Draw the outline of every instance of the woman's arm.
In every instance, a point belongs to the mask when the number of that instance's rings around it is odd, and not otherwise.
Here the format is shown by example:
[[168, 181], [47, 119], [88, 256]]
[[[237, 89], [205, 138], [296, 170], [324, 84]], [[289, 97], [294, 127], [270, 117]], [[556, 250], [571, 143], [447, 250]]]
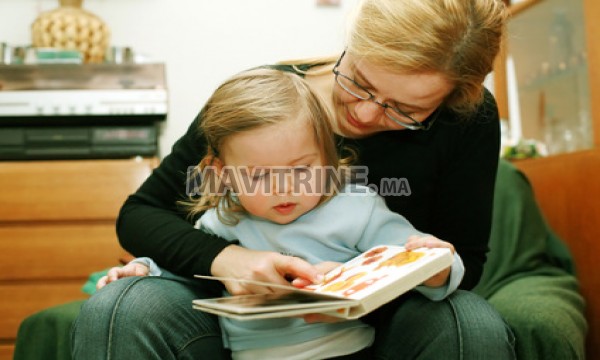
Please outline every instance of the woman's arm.
[[443, 162], [432, 210], [431, 226], [427, 231], [453, 244], [463, 260], [465, 267], [465, 275], [460, 287], [466, 289], [474, 287], [480, 279], [486, 257], [491, 229], [494, 187], [499, 157], [499, 144], [500, 138], [498, 113], [494, 99], [490, 93], [486, 92], [484, 101], [476, 115], [467, 126], [462, 127], [456, 141], [452, 144], [445, 144], [447, 157]]

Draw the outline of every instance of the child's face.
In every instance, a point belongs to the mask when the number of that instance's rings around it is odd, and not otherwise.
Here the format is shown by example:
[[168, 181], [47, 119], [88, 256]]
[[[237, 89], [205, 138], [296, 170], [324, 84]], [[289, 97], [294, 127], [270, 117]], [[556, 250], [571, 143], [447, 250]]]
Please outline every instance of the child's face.
[[[241, 205], [252, 215], [281, 224], [285, 224], [293, 221], [316, 206], [320, 202], [324, 184], [322, 151], [316, 142], [312, 128], [307, 121], [294, 119], [274, 125], [271, 125], [232, 135], [224, 142], [221, 153], [224, 166], [222, 175], [238, 195]], [[224, 172], [235, 173], [235, 179]]]

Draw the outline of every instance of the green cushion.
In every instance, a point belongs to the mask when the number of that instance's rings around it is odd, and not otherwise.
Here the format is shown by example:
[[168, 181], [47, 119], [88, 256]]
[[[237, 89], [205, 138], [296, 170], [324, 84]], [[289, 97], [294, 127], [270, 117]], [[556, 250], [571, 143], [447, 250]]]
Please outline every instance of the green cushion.
[[[85, 300], [81, 300], [60, 305], [43, 310], [28, 317], [21, 323], [18, 331], [15, 349], [14, 360], [32, 360], [36, 359], [55, 360], [71, 360], [70, 347], [70, 332], [71, 326], [78, 315], [82, 305]], [[93, 295], [96, 290], [95, 286], [97, 282], [102, 276], [106, 275], [109, 269], [91, 273], [81, 290], [86, 294]]]
[[550, 276], [536, 275], [517, 279], [507, 284], [487, 299], [503, 316], [515, 334], [517, 359], [585, 359], [584, 340], [587, 326], [584, 314], [584, 302], [578, 291], [578, 283], [572, 275], [555, 275]]
[[27, 317], [21, 324], [18, 331], [14, 355], [14, 360], [37, 360], [41, 359], [50, 360], [71, 360], [70, 333], [72, 324], [78, 315], [81, 307], [85, 300], [80, 300], [49, 308]]

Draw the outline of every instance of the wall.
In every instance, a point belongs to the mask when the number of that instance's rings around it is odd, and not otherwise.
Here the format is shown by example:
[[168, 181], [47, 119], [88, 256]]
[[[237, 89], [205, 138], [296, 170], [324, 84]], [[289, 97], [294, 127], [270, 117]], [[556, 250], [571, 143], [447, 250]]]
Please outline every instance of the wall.
[[[319, 7], [314, 0], [87, 0], [82, 4], [85, 9], [101, 17], [112, 30], [111, 43], [115, 46], [130, 46], [137, 52], [166, 63], [170, 102], [169, 115], [161, 136], [161, 154], [166, 156], [172, 145], [185, 131], [192, 120], [215, 87], [229, 76], [246, 68], [285, 59], [334, 54], [343, 48], [344, 26], [347, 15], [357, 2], [356, 0], [341, 0], [341, 7]], [[59, 1], [43, 0], [0, 0], [0, 42], [6, 42], [13, 46], [30, 44], [30, 26], [40, 12], [56, 8]]]

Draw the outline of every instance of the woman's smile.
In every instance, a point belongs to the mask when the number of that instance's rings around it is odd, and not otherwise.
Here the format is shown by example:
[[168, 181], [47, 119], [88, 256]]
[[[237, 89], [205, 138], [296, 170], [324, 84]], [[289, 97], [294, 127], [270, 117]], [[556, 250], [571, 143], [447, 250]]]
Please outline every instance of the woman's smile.
[[360, 122], [358, 120], [354, 118], [348, 109], [346, 107], [346, 118], [349, 124], [359, 129], [364, 129], [370, 127]]

